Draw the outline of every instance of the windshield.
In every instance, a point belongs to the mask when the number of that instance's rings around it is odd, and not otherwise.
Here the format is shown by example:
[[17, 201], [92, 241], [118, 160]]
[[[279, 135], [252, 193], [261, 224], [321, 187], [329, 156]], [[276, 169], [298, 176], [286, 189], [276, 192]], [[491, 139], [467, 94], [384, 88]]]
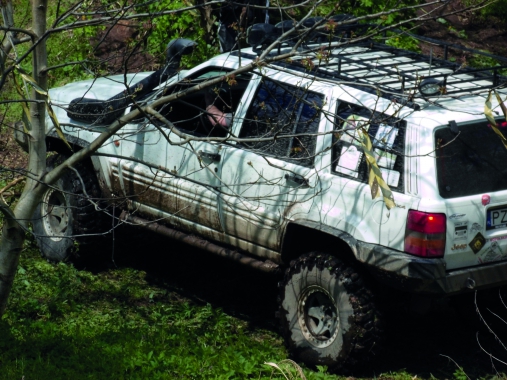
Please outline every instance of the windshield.
[[[452, 198], [497, 191], [507, 189], [507, 150], [503, 145], [499, 137], [494, 131], [490, 124], [486, 121], [459, 126], [459, 133], [453, 133], [448, 127], [439, 129], [435, 132], [435, 142], [438, 186], [440, 195], [444, 198]], [[498, 123], [498, 129], [507, 137], [507, 123]]]

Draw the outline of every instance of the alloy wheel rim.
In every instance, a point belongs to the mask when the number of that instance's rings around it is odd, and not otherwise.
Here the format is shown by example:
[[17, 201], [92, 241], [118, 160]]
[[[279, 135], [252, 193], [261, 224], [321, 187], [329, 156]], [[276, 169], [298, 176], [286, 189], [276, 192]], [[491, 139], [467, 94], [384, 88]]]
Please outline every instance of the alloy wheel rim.
[[336, 303], [328, 291], [321, 287], [315, 285], [307, 288], [301, 296], [298, 305], [298, 318], [302, 333], [306, 340], [316, 347], [321, 348], [327, 347], [333, 343], [338, 335], [340, 324]]
[[65, 237], [69, 223], [69, 210], [66, 198], [63, 193], [54, 189], [50, 189], [44, 194], [42, 201], [42, 218], [44, 230], [51, 240], [56, 241], [60, 241]]

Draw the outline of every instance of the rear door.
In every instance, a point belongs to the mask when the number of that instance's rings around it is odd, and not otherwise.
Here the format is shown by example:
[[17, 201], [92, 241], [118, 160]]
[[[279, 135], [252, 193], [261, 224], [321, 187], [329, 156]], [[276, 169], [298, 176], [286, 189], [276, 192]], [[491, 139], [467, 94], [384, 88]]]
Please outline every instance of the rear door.
[[[389, 103], [362, 93], [354, 99], [338, 90], [336, 95], [349, 101], [339, 100], [335, 103], [333, 133], [325, 136], [326, 141], [325, 145], [331, 147], [330, 155], [325, 156], [321, 178], [322, 184], [322, 204], [319, 216], [326, 225], [348, 233], [358, 240], [385, 246], [402, 251], [404, 246], [405, 224], [408, 210], [416, 206], [418, 199], [406, 192], [406, 160], [407, 122], [392, 116], [394, 112]], [[368, 183], [369, 170], [364, 152], [360, 141], [362, 132], [366, 132], [369, 136], [376, 159], [383, 178], [392, 192], [396, 206], [389, 210], [381, 196], [372, 199], [372, 189]]]

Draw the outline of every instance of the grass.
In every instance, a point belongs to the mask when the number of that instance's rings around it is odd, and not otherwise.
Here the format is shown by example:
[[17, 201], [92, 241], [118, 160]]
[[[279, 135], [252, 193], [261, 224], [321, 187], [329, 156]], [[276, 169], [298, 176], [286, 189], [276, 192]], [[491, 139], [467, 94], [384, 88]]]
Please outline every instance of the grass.
[[[120, 379], [192, 379], [283, 378], [264, 362], [281, 362], [288, 356], [280, 338], [275, 332], [260, 328], [251, 328], [247, 321], [228, 315], [219, 307], [198, 303], [164, 287], [151, 284], [146, 280], [146, 272], [129, 268], [112, 269], [95, 273], [77, 269], [67, 264], [51, 264], [40, 258], [35, 249], [27, 249], [22, 257], [7, 311], [0, 323], [0, 379], [93, 379], [97, 378]], [[330, 379], [335, 377], [324, 373], [320, 372], [305, 371], [307, 379]]]
[[[42, 259], [30, 240], [22, 256], [7, 311], [0, 321], [0, 379], [260, 379], [329, 380], [346, 378], [326, 373], [325, 366], [316, 369], [298, 368], [289, 360], [281, 338], [273, 324], [271, 300], [265, 298], [273, 286], [272, 280], [260, 280], [251, 288], [239, 286], [238, 281], [251, 282], [257, 273], [241, 272], [236, 266], [202, 254], [191, 252], [165, 241], [174, 250], [173, 254], [162, 251], [138, 255], [138, 247], [147, 247], [150, 252], [161, 246], [160, 241], [147, 245], [129, 230], [130, 240], [124, 244], [136, 246], [130, 258], [115, 257], [118, 268], [102, 266], [77, 269], [68, 263], [51, 264]], [[436, 379], [429, 371], [436, 371], [439, 379], [467, 380], [465, 371], [449, 362], [444, 372], [438, 372], [441, 363], [414, 370], [420, 351], [432, 357], [435, 352], [424, 342], [420, 341], [420, 350], [409, 349], [411, 340], [394, 337], [396, 342], [412, 353], [405, 358], [386, 356], [375, 365], [376, 369], [355, 375], [367, 379], [392, 380]], [[241, 273], [227, 281], [222, 278], [234, 269]], [[481, 370], [476, 378], [491, 377]], [[217, 274], [202, 275], [214, 268]], [[449, 352], [444, 347], [437, 352]], [[399, 364], [410, 366], [409, 371]], [[195, 260], [204, 262], [195, 266]]]
[[[387, 320], [391, 326], [383, 350], [374, 361], [358, 367], [354, 378], [347, 378], [326, 373], [326, 367], [299, 370], [287, 360], [288, 355], [277, 329], [274, 313], [276, 309], [276, 278], [262, 275], [229, 262], [152, 234], [120, 227], [117, 231], [114, 255], [103, 252], [108, 257], [93, 266], [77, 268], [69, 264], [51, 264], [42, 259], [30, 238], [23, 252], [6, 314], [0, 321], [0, 379], [293, 379], [297, 380], [366, 379], [392, 380], [437, 379], [467, 380], [467, 374], [472, 379], [505, 379], [505, 374], [495, 375], [488, 358], [482, 353], [477, 354], [476, 329], [467, 322], [467, 309], [455, 315], [434, 314], [415, 320], [403, 313], [392, 312]], [[503, 351], [494, 339], [483, 330], [479, 336], [482, 344], [497, 355]], [[485, 311], [490, 307], [486, 304], [480, 307]], [[499, 305], [495, 294], [493, 305]], [[496, 329], [503, 338], [506, 333]]]
[[285, 354], [278, 337], [266, 335], [261, 339], [254, 339], [263, 332], [249, 332], [243, 323], [208, 305], [198, 306], [146, 283], [143, 272], [130, 269], [113, 270], [98, 274], [78, 270], [67, 264], [52, 265], [28, 253], [22, 260], [8, 310], [0, 327], [3, 338], [0, 344], [2, 367], [1, 377], [6, 379], [19, 378], [98, 378], [212, 378], [219, 372], [222, 378], [258, 374], [263, 361], [283, 358]]

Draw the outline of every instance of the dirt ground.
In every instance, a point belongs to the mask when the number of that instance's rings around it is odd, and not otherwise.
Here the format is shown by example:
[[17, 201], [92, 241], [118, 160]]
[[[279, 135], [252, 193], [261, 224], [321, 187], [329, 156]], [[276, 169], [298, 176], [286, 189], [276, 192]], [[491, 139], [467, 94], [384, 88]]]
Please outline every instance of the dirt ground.
[[[432, 20], [425, 23], [419, 27], [415, 34], [463, 46], [469, 48], [480, 50], [486, 50], [492, 54], [504, 57], [507, 56], [507, 24], [493, 16], [484, 19], [469, 11], [461, 12], [464, 8], [460, 0], [452, 0], [435, 15], [440, 16], [438, 20]], [[450, 57], [456, 58], [456, 62], [465, 63], [471, 57], [470, 53], [465, 54], [450, 50]], [[434, 46], [433, 54], [439, 58], [443, 58], [443, 49]], [[429, 54], [430, 48], [430, 44], [421, 44], [423, 54]], [[451, 13], [459, 11], [461, 13], [445, 16], [443, 15]], [[418, 12], [420, 16], [423, 11]]]
[[0, 168], [22, 168], [26, 167], [27, 161], [27, 154], [20, 148], [16, 142], [13, 137], [12, 128], [2, 128], [0, 132]]

